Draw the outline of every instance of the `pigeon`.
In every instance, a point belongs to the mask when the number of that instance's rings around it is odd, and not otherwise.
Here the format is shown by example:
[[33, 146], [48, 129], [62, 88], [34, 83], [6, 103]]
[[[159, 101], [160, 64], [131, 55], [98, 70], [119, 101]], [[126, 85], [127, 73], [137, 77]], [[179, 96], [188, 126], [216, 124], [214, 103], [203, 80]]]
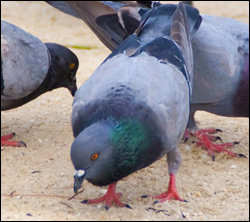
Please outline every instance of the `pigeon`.
[[213, 16], [203, 15], [203, 19], [200, 28], [195, 35], [192, 42], [194, 57], [194, 81], [193, 92], [190, 116], [187, 133], [190, 133], [196, 137], [200, 141], [197, 143], [208, 149], [213, 161], [215, 157], [214, 152], [224, 152], [233, 157], [246, 157], [242, 154], [236, 153], [225, 149], [239, 143], [235, 142], [220, 144], [215, 144], [210, 141], [217, 138], [207, 134], [214, 133], [221, 130], [212, 128], [206, 129], [198, 129], [194, 117], [195, 112], [198, 110], [206, 111], [218, 115], [230, 117], [249, 117], [249, 26], [233, 19]]
[[[16, 26], [5, 21], [1, 20], [1, 111], [12, 109], [23, 105], [33, 100], [44, 93], [60, 87], [66, 87], [74, 97], [74, 95], [77, 89], [75, 76], [78, 68], [78, 59], [75, 54], [64, 46], [53, 43], [43, 43], [36, 37], [28, 33]], [[8, 141], [16, 134], [12, 133], [11, 134], [1, 137], [1, 145], [8, 146], [20, 146], [25, 145], [22, 141]]]
[[[190, 118], [187, 130], [184, 136], [184, 141], [194, 135], [198, 140], [197, 145], [200, 145], [207, 149], [213, 160], [215, 159], [214, 152], [224, 152], [233, 157], [244, 157], [244, 155], [232, 152], [225, 148], [238, 144], [238, 142], [232, 142], [221, 144], [214, 144], [213, 140], [222, 138], [208, 135], [222, 130], [212, 128], [206, 129], [199, 129], [196, 125], [194, 115], [197, 110], [203, 110], [217, 115], [235, 117], [249, 117], [249, 29], [248, 25], [233, 19], [215, 16], [202, 15], [203, 21], [200, 28], [193, 38], [192, 43], [194, 58], [194, 77], [193, 96], [191, 106]], [[150, 10], [146, 7], [153, 7], [154, 2], [146, 1], [137, 2], [139, 5], [133, 5], [130, 1], [119, 3], [110, 1], [109, 5], [99, 2], [98, 8], [93, 2], [84, 3], [71, 1], [70, 6], [73, 11], [78, 14], [78, 18], [82, 18], [86, 23], [109, 49], [113, 50], [137, 28], [143, 14]], [[113, 12], [107, 12], [107, 7]], [[87, 18], [91, 18], [86, 22]]]
[[[65, 13], [75, 17], [83, 20], [92, 30], [97, 36], [109, 49], [113, 51], [117, 46], [137, 29], [140, 23], [142, 15], [157, 4], [160, 2], [156, 1], [45, 1], [50, 5]], [[184, 3], [187, 4], [192, 5], [192, 2], [185, 1]]]
[[[191, 34], [197, 30], [201, 21], [198, 10], [190, 7], [187, 13], [183, 3], [177, 5], [156, 5], [144, 15], [138, 29], [115, 49], [111, 55], [104, 61], [90, 77], [77, 91], [73, 101], [72, 120], [73, 134], [75, 138], [71, 147], [71, 159], [76, 171], [74, 175], [74, 192], [78, 191], [85, 179], [96, 186], [109, 186], [106, 195], [97, 199], [85, 200], [81, 203], [92, 204], [105, 202], [105, 208], [109, 209], [113, 202], [120, 207], [132, 208], [127, 204], [120, 202], [121, 193], [116, 193], [116, 185], [118, 181], [136, 171], [148, 166], [162, 157], [166, 154], [170, 178], [168, 191], [160, 195], [151, 196], [158, 202], [174, 199], [184, 201], [179, 195], [176, 188], [175, 178], [181, 162], [181, 157], [178, 150], [178, 144], [184, 133], [188, 122], [191, 96], [192, 92], [193, 64], [191, 41]], [[167, 21], [162, 24], [162, 20]]]

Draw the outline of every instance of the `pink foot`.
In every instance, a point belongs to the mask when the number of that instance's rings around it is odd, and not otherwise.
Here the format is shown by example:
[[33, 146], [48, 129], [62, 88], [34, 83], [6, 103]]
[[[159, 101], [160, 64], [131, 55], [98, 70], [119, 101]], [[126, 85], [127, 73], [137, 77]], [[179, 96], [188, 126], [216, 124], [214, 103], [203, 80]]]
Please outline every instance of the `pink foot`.
[[24, 142], [20, 141], [8, 141], [11, 139], [15, 136], [15, 133], [12, 133], [7, 135], [1, 136], [1, 146], [7, 146], [20, 147], [22, 146], [26, 147], [26, 144]]
[[112, 204], [112, 203], [116, 203], [119, 207], [126, 207], [132, 209], [128, 204], [124, 204], [119, 200], [122, 195], [121, 193], [116, 193], [115, 191], [116, 187], [116, 183], [109, 185], [108, 190], [106, 194], [100, 198], [88, 200], [84, 200], [80, 203], [89, 204], [96, 204], [104, 202], [106, 203], [105, 208], [107, 210], [109, 209]]
[[187, 201], [182, 199], [182, 198], [179, 197], [176, 187], [175, 179], [175, 175], [171, 173], [170, 175], [170, 179], [168, 189], [168, 191], [159, 195], [153, 196], [151, 197], [154, 199], [158, 199], [153, 203], [155, 204], [159, 202], [165, 202], [165, 201], [173, 199], [176, 200], [184, 202], [188, 202]]
[[242, 154], [237, 153], [227, 150], [227, 148], [229, 148], [235, 145], [236, 144], [240, 144], [237, 142], [232, 142], [220, 144], [215, 144], [211, 142], [217, 139], [214, 139], [219, 137], [212, 136], [208, 134], [212, 134], [217, 132], [220, 130], [211, 129], [211, 128], [209, 129], [201, 129], [191, 134], [199, 140], [199, 141], [196, 142], [197, 145], [207, 149], [207, 150], [209, 154], [212, 158], [212, 160], [215, 160], [215, 152], [224, 152], [228, 154], [229, 156], [234, 157], [242, 157], [246, 158], [246, 156]]
[[209, 134], [214, 134], [218, 132], [222, 132], [222, 130], [218, 129], [210, 128], [204, 129], [200, 129], [193, 132], [191, 132], [193, 131], [187, 128], [185, 131], [183, 138], [184, 142], [185, 142], [194, 135], [196, 131], [201, 131], [205, 134], [206, 134], [208, 138], [212, 141], [216, 141], [218, 140], [222, 141], [220, 137], [218, 136], [214, 136]]

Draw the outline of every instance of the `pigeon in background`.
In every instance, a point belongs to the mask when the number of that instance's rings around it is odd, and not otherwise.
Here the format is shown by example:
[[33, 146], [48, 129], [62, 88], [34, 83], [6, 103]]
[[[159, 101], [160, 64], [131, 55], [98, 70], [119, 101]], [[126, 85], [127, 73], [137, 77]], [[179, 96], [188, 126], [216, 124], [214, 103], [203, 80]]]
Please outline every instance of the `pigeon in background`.
[[[238, 143], [236, 142], [221, 144], [214, 144], [213, 142], [217, 137], [208, 134], [220, 131], [212, 128], [199, 130], [195, 123], [194, 115], [197, 110], [204, 110], [218, 115], [234, 117], [249, 117], [249, 28], [247, 24], [228, 18], [214, 16], [202, 15], [203, 21], [200, 28], [193, 38], [192, 43], [194, 58], [194, 77], [193, 96], [191, 105], [190, 120], [184, 138], [186, 140], [192, 135], [198, 138], [197, 144], [206, 148], [214, 160], [214, 151], [219, 152], [225, 152], [234, 157], [241, 157], [245, 155], [229, 152], [226, 148]], [[155, 2], [143, 1], [135, 3], [130, 1], [122, 2], [115, 2], [109, 1], [108, 5], [102, 2], [95, 3], [87, 2], [71, 1], [67, 7], [70, 7], [73, 12], [78, 13], [78, 17], [82, 18], [100, 39], [110, 50], [114, 50], [127, 36], [133, 33], [138, 26], [144, 13], [150, 10], [146, 7], [152, 7]], [[186, 5], [186, 9], [191, 8]]]
[[207, 134], [214, 133], [218, 130], [212, 128], [208, 129], [198, 129], [195, 122], [194, 115], [197, 110], [203, 110], [218, 115], [230, 117], [249, 117], [249, 29], [248, 25], [237, 21], [233, 19], [213, 16], [202, 15], [202, 23], [200, 28], [195, 35], [192, 42], [194, 57], [194, 81], [193, 92], [190, 116], [186, 138], [189, 138], [189, 132], [200, 141], [197, 143], [208, 149], [208, 151], [214, 161], [214, 152], [224, 152], [233, 157], [246, 157], [242, 154], [235, 153], [225, 148], [232, 146], [238, 142], [219, 144], [215, 144], [210, 141], [217, 138]]
[[[1, 20], [1, 111], [12, 109], [23, 105], [31, 101], [44, 93], [60, 87], [68, 88], [73, 97], [77, 89], [75, 76], [78, 68], [78, 60], [75, 54], [65, 47], [54, 43], [43, 43], [36, 37], [26, 32], [20, 28], [5, 21]], [[16, 134], [12, 133], [5, 136], [1, 136], [1, 145], [6, 146], [20, 146], [25, 145], [22, 141], [8, 141]]]
[[177, 146], [182, 137], [188, 123], [193, 74], [192, 73], [193, 61], [190, 34], [196, 31], [201, 21], [198, 10], [191, 8], [186, 12], [185, 8], [181, 2], [178, 6], [174, 5], [164, 5], [156, 6], [145, 14], [139, 27], [134, 34], [129, 37], [104, 61], [84, 84], [77, 91], [73, 102], [72, 121], [73, 134], [75, 138], [71, 148], [71, 158], [76, 172], [74, 176], [74, 191], [77, 192], [85, 179], [94, 185], [101, 186], [109, 185], [107, 193], [102, 198], [81, 201], [82, 203], [93, 204], [105, 202], [107, 210], [113, 202], [121, 207], [132, 207], [120, 201], [121, 193], [116, 193], [116, 182], [136, 171], [148, 166], [166, 154], [170, 177], [168, 190], [161, 195], [153, 196], [157, 203], [172, 199], [184, 201], [178, 194], [175, 182], [176, 175], [181, 162], [181, 158]]
[[[142, 15], [155, 5], [159, 3], [158, 1], [47, 1], [45, 2], [65, 13], [73, 16], [77, 18], [81, 18], [98, 37], [109, 49], [113, 51], [117, 46], [137, 29], [140, 23]], [[183, 2], [186, 4], [190, 4], [190, 2]]]

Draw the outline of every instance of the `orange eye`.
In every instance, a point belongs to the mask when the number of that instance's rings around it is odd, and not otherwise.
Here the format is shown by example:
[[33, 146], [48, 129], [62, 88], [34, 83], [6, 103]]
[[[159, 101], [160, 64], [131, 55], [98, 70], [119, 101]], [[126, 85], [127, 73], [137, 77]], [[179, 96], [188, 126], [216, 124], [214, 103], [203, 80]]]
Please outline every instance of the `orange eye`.
[[73, 63], [69, 65], [69, 69], [73, 70], [75, 68], [75, 64]]
[[95, 160], [98, 159], [99, 155], [100, 154], [96, 153], [91, 156], [91, 160]]

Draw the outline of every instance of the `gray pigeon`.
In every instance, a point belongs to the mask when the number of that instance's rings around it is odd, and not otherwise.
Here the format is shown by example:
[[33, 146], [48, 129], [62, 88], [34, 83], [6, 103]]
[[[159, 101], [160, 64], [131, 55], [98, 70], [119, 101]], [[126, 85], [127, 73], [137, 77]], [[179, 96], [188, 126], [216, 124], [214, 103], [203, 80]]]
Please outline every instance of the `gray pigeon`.
[[205, 133], [214, 133], [219, 130], [209, 129], [199, 130], [195, 123], [194, 115], [197, 110], [203, 110], [218, 115], [232, 117], [249, 117], [249, 29], [248, 25], [242, 23], [232, 19], [220, 17], [203, 15], [201, 27], [195, 35], [192, 42], [194, 55], [194, 83], [190, 117], [188, 126], [188, 130], [207, 148], [210, 155], [214, 158], [214, 152], [225, 152], [229, 155], [235, 157], [245, 157], [244, 155], [235, 153], [224, 148], [237, 144], [236, 142], [223, 144], [214, 144], [209, 140], [210, 136]]
[[[114, 50], [117, 46], [137, 29], [140, 23], [142, 15], [146, 12], [156, 4], [158, 4], [158, 1], [45, 1], [50, 5], [65, 13], [81, 19], [87, 24], [98, 37], [110, 50]], [[184, 3], [189, 4], [188, 1]]]
[[[71, 158], [76, 172], [74, 176], [74, 191], [77, 192], [85, 178], [94, 185], [101, 186], [109, 185], [108, 191], [103, 197], [92, 200], [85, 200], [81, 202], [89, 204], [105, 202], [107, 210], [113, 202], [122, 207], [130, 207], [119, 200], [121, 194], [115, 192], [116, 182], [136, 171], [148, 166], [166, 154], [170, 176], [168, 191], [154, 198], [161, 202], [172, 199], [183, 201], [178, 195], [175, 183], [175, 177], [181, 162], [181, 158], [177, 146], [182, 137], [188, 122], [193, 73], [192, 68], [193, 64], [190, 32], [194, 33], [201, 21], [198, 10], [194, 9], [188, 11], [187, 15], [183, 4], [177, 5], [164, 5], [156, 6], [145, 14], [139, 27], [134, 34], [127, 38], [98, 68], [94, 73], [79, 89], [76, 93], [73, 104], [72, 121], [73, 134], [75, 138], [71, 148]], [[188, 15], [191, 22], [188, 22], [187, 16]], [[162, 24], [162, 20], [167, 21]]]
[[[195, 123], [194, 115], [197, 110], [204, 110], [218, 115], [234, 117], [249, 117], [249, 27], [245, 24], [232, 19], [214, 16], [202, 15], [203, 21], [199, 30], [194, 36], [192, 42], [194, 57], [194, 77], [193, 96], [191, 106], [190, 118], [187, 130], [185, 134], [185, 140], [189, 138], [191, 134], [195, 136], [199, 139], [198, 143], [207, 148], [214, 160], [214, 151], [221, 152], [225, 152], [232, 156], [243, 156], [240, 154], [234, 153], [224, 148], [236, 144], [236, 142], [223, 144], [213, 144], [211, 140], [218, 138], [207, 134], [207, 133], [214, 133], [220, 130], [212, 129], [199, 130]], [[132, 5], [129, 1], [120, 3], [114, 2], [109, 2], [109, 5], [105, 5], [101, 2], [95, 4], [91, 2], [86, 3], [70, 1], [69, 6], [74, 12], [78, 13], [78, 17], [82, 18], [107, 47], [113, 50], [130, 34], [136, 29], [144, 13], [149, 10], [145, 8], [153, 6], [149, 1], [138, 2], [139, 5]], [[139, 8], [144, 4], [144, 8]], [[189, 5], [185, 8], [189, 10]]]
[[[73, 97], [77, 89], [75, 76], [78, 68], [78, 60], [75, 54], [63, 46], [53, 43], [43, 43], [36, 37], [28, 33], [16, 26], [1, 20], [1, 111], [15, 108], [23, 105], [31, 101], [44, 93], [60, 87], [68, 88]], [[1, 145], [19, 146], [24, 144], [21, 142], [7, 141], [14, 136], [12, 134], [2, 137], [1, 138]]]

